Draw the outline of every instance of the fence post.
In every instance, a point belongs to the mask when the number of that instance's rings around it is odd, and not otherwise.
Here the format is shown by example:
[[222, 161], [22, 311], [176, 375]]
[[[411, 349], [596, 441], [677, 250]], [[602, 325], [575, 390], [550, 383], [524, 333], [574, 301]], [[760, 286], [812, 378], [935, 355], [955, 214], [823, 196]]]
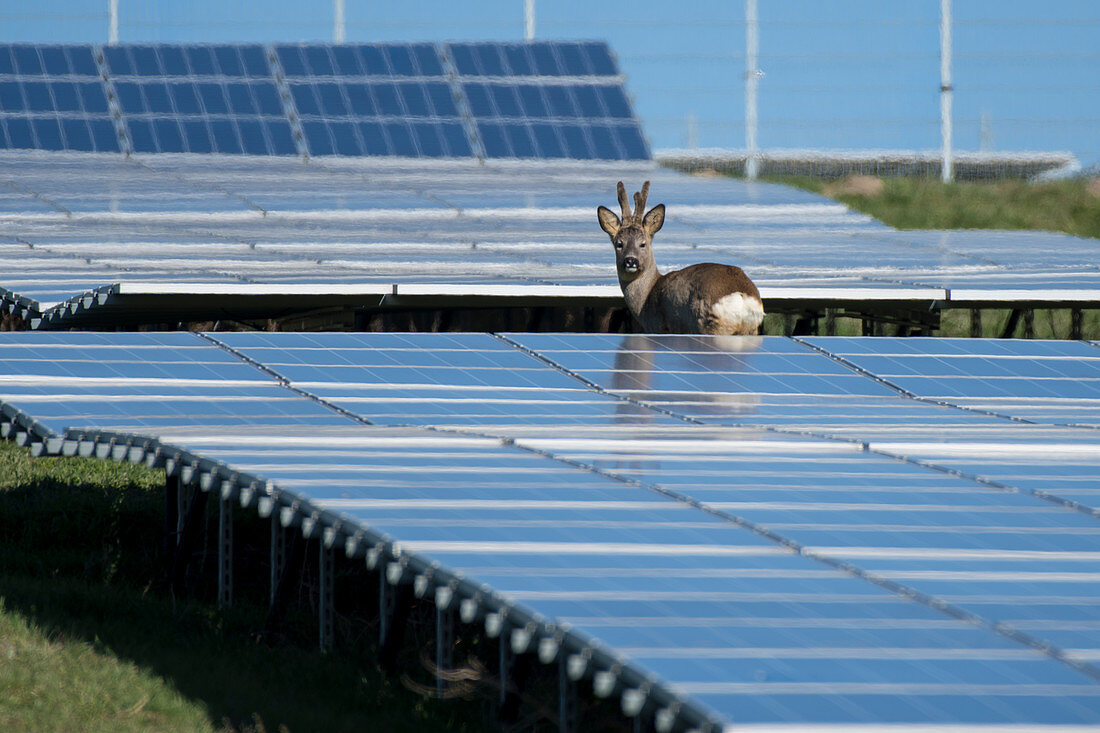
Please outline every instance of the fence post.
[[745, 102], [746, 148], [745, 177], [749, 180], [755, 180], [759, 172], [759, 165], [757, 149], [757, 87], [760, 73], [757, 67], [758, 45], [758, 24], [756, 0], [746, 0], [745, 10], [746, 18], [746, 59], [745, 82]]
[[119, 0], [109, 0], [108, 4], [109, 14], [109, 24], [108, 45], [116, 45], [119, 41], [118, 18], [118, 6]]
[[941, 0], [940, 38], [941, 50], [940, 54], [941, 58], [941, 106], [942, 182], [951, 183], [954, 177], [953, 166], [952, 135], [952, 103], [953, 89], [951, 73], [952, 51], [952, 31], [951, 0]]
[[345, 0], [333, 0], [334, 12], [334, 30], [333, 37], [334, 43], [344, 43], [346, 39], [345, 4]]

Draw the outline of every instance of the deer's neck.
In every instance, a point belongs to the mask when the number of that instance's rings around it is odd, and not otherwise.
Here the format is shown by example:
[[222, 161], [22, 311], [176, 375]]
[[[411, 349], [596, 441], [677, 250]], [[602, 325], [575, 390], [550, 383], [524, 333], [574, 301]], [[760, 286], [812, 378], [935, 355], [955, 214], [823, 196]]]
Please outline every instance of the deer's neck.
[[641, 318], [641, 314], [652, 289], [662, 276], [654, 265], [646, 269], [644, 273], [629, 281], [620, 278], [620, 285], [628, 308], [636, 317]]

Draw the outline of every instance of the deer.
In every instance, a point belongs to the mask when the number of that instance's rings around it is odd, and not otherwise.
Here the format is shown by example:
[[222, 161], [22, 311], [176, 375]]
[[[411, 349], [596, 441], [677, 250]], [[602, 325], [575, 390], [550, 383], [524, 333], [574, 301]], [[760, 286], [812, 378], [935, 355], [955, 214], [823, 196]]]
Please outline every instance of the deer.
[[646, 180], [641, 191], [634, 194], [635, 208], [631, 211], [624, 184], [620, 180], [617, 189], [622, 218], [606, 207], [600, 205], [597, 210], [599, 225], [608, 234], [615, 249], [618, 279], [628, 308], [647, 333], [682, 333], [724, 335], [752, 335], [757, 333], [764, 316], [763, 306], [757, 287], [740, 267], [709, 262], [692, 265], [666, 274], [659, 273], [652, 249], [653, 236], [663, 227], [666, 207], [660, 203], [645, 213], [650, 182]]

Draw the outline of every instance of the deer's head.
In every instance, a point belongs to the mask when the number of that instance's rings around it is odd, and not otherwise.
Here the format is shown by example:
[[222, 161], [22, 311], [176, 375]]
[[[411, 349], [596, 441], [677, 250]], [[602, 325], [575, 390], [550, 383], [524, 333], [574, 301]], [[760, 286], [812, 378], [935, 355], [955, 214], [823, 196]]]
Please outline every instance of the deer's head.
[[617, 270], [621, 282], [629, 282], [656, 269], [652, 248], [653, 235], [663, 227], [665, 212], [664, 204], [659, 204], [643, 215], [650, 183], [646, 180], [640, 192], [634, 194], [635, 208], [631, 211], [624, 184], [620, 181], [617, 186], [618, 197], [622, 213], [621, 219], [611, 210], [602, 206], [598, 207], [598, 220], [601, 227], [609, 236], [615, 249]]

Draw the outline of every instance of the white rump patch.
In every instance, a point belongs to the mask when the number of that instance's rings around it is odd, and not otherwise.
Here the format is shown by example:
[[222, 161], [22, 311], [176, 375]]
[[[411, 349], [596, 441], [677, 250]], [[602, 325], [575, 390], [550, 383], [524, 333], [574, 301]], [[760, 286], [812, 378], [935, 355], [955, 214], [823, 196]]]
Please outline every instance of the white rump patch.
[[724, 296], [712, 305], [712, 314], [721, 325], [723, 331], [733, 334], [755, 334], [764, 318], [764, 311], [761, 301], [757, 298], [738, 292]]

